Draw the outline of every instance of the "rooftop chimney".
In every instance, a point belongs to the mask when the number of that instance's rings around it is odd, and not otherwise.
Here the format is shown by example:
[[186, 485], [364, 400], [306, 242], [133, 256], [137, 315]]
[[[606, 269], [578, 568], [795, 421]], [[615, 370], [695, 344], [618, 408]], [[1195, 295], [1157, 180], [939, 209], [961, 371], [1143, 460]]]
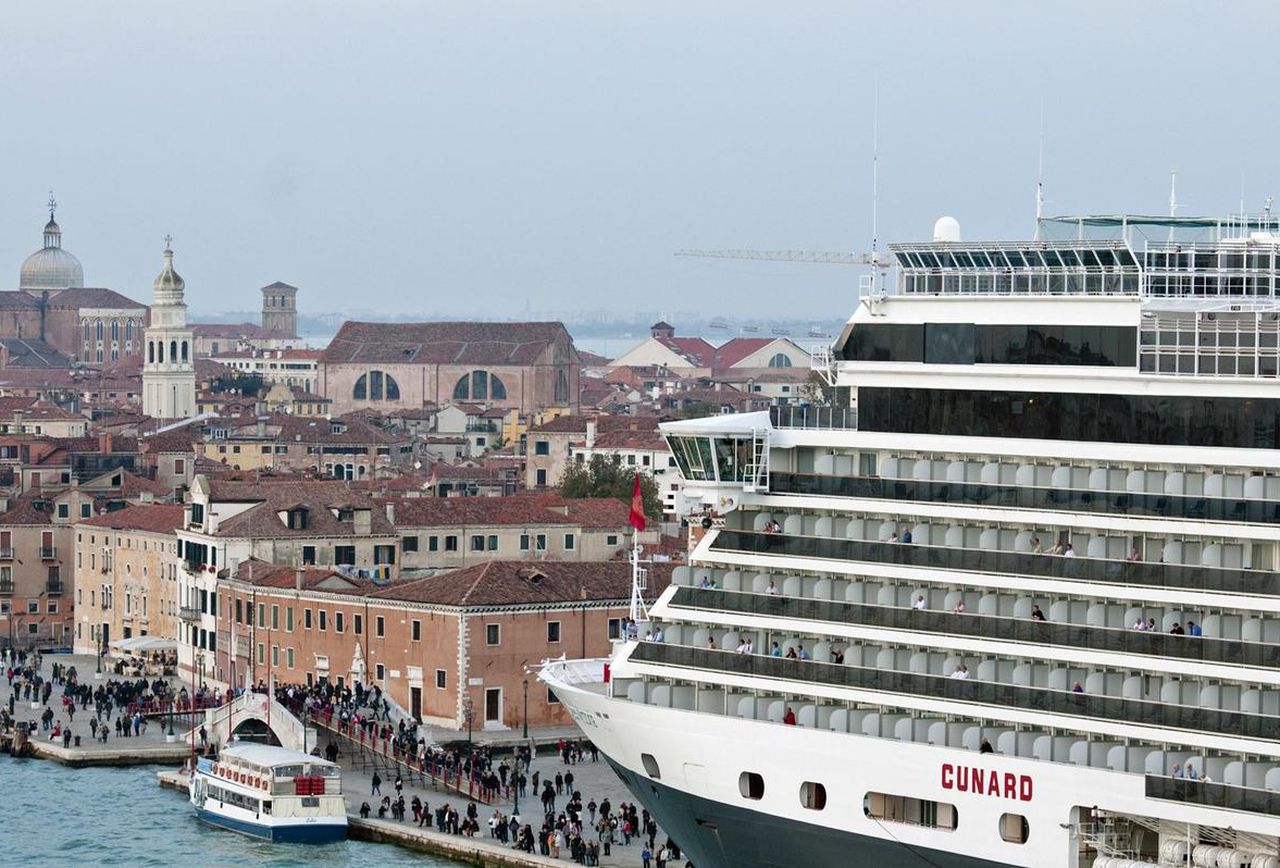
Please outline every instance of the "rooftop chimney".
[[590, 449], [594, 447], [594, 443], [596, 438], [597, 428], [597, 422], [593, 419], [591, 419], [586, 422], [586, 448]]
[[100, 432], [98, 439], [98, 451], [102, 454], [110, 454], [112, 451], [112, 435], [108, 432]]
[[387, 502], [385, 505], [385, 512], [388, 522], [394, 526], [395, 522], [395, 505], [391, 502]]
[[304, 567], [300, 566], [295, 569], [295, 589], [301, 591], [305, 589], [305, 583], [306, 571]]

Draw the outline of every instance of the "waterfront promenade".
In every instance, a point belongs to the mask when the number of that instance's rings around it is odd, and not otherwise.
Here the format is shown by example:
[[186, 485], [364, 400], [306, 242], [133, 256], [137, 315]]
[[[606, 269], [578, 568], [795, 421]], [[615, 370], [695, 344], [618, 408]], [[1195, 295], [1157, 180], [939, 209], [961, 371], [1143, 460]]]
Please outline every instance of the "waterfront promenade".
[[[42, 703], [24, 702], [19, 695], [14, 702], [14, 717], [17, 722], [36, 722], [30, 742], [34, 755], [71, 765], [125, 765], [180, 762], [190, 755], [191, 745], [182, 738], [190, 730], [185, 717], [174, 722], [175, 741], [167, 739], [168, 726], [157, 720], [149, 720], [140, 736], [118, 737], [113, 724], [120, 710], [112, 711], [107, 741], [103, 743], [91, 737], [90, 721], [94, 716], [93, 704], [86, 708], [77, 707], [71, 718], [62, 707], [62, 686], [54, 685], [48, 705], [54, 712], [54, 722], [72, 729], [72, 745], [64, 748], [62, 740], [51, 741], [51, 729], [41, 729], [39, 721], [46, 706]], [[126, 680], [104, 671], [100, 680], [95, 679], [97, 659], [90, 655], [45, 654], [40, 673], [46, 680], [51, 678], [53, 663], [76, 667], [79, 682], [93, 687], [111, 680]], [[7, 709], [12, 689], [7, 678], [0, 677], [0, 703]], [[74, 746], [77, 735], [80, 740], [79, 746]]]

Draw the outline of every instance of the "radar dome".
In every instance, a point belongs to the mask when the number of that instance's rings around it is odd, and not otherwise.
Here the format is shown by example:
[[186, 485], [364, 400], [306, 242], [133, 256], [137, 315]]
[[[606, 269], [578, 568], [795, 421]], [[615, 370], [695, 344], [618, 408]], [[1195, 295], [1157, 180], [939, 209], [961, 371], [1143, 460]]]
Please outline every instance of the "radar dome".
[[933, 242], [959, 242], [961, 239], [960, 226], [957, 220], [950, 216], [942, 216], [935, 222], [933, 230]]

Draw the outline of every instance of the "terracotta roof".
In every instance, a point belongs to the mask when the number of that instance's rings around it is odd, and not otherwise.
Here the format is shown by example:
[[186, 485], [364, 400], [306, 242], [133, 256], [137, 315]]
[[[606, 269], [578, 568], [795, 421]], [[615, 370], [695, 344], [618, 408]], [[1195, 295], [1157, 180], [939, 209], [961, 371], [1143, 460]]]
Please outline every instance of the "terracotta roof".
[[50, 299], [50, 305], [57, 307], [136, 309], [146, 309], [148, 305], [135, 301], [111, 289], [86, 287], [63, 289]]
[[613, 431], [598, 433], [594, 441], [594, 448], [602, 450], [609, 449], [617, 449], [665, 451], [667, 447], [665, 442], [656, 429], [651, 431]]
[[29, 493], [21, 497], [10, 500], [8, 509], [0, 515], [0, 526], [37, 525], [48, 525], [52, 523], [53, 504], [51, 499], [38, 493]]
[[[369, 595], [376, 598], [449, 606], [482, 607], [567, 603], [581, 601], [629, 601], [631, 590], [631, 565], [625, 562], [489, 561], [474, 566], [423, 579], [395, 583]], [[647, 596], [655, 599], [670, 582], [672, 566], [668, 564], [654, 564], [649, 569]]]
[[704, 367], [709, 368], [713, 366], [716, 350], [710, 343], [699, 337], [656, 337], [652, 338], [679, 355], [693, 363], [697, 367]]
[[79, 523], [83, 525], [121, 530], [136, 530], [157, 533], [169, 533], [183, 525], [185, 508], [179, 504], [152, 504], [148, 505], [131, 505], [119, 510], [110, 511], [103, 515]]
[[780, 339], [775, 337], [734, 337], [716, 349], [712, 367], [717, 370], [731, 367], [751, 355], [765, 348]]
[[[330, 509], [347, 506], [371, 509], [371, 533], [375, 535], [392, 535], [395, 531], [385, 517], [384, 511], [367, 495], [351, 490], [344, 482], [335, 480], [259, 480], [208, 479], [211, 502], [248, 502], [258, 504], [220, 522], [215, 536], [262, 538], [344, 536], [354, 535], [353, 523], [340, 521]], [[308, 508], [307, 527], [291, 530], [278, 516], [279, 511], [301, 504]]]
[[[296, 588], [298, 567], [274, 564], [255, 558], [249, 558], [239, 562], [234, 578], [239, 581], [257, 586], [284, 589]], [[352, 576], [346, 576], [337, 570], [329, 567], [305, 567], [303, 581], [305, 590], [323, 590], [339, 593], [362, 594], [376, 587], [372, 581]]]
[[517, 496], [498, 498], [474, 497], [440, 498], [436, 497], [382, 498], [377, 502], [384, 507], [389, 504], [394, 507], [395, 524], [397, 528], [414, 527], [493, 525], [576, 524], [568, 515], [550, 510], [546, 503], [533, 498]]
[[529, 433], [586, 433], [588, 421], [595, 421], [597, 433], [628, 430], [637, 431], [657, 430], [659, 422], [671, 420], [669, 416], [645, 415], [641, 416], [600, 414], [595, 416], [583, 415], [568, 415], [560, 416], [541, 425], [530, 428]]
[[562, 338], [571, 349], [571, 339], [561, 322], [462, 322], [376, 323], [347, 321], [324, 351], [321, 360], [328, 364], [342, 363], [509, 365], [529, 365], [539, 360], [551, 344]]

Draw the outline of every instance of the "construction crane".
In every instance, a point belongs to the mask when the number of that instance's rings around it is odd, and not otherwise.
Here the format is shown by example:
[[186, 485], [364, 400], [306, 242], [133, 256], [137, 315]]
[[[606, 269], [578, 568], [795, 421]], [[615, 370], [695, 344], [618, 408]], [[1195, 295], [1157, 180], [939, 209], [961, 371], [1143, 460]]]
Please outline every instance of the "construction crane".
[[727, 259], [794, 262], [846, 265], [866, 265], [888, 268], [891, 263], [877, 254], [792, 250], [704, 249], [682, 249], [675, 252], [675, 256]]

